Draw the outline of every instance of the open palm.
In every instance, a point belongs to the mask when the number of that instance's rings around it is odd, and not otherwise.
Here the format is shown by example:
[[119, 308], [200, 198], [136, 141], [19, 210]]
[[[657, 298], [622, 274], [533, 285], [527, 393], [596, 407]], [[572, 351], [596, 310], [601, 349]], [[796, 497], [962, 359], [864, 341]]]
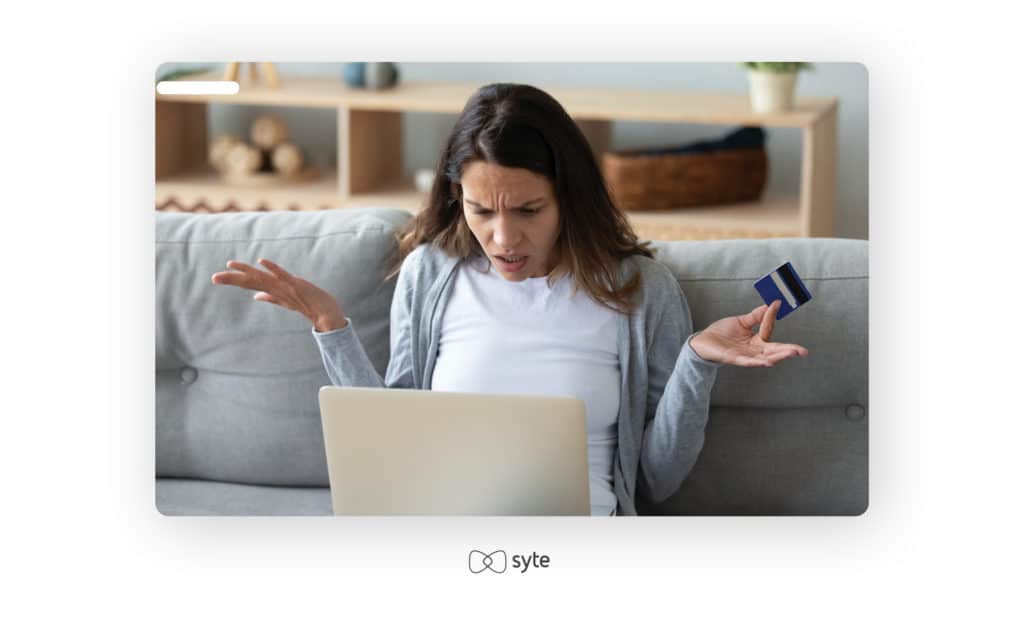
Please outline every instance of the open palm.
[[330, 294], [310, 282], [289, 273], [275, 263], [266, 259], [259, 259], [258, 262], [265, 267], [266, 271], [238, 261], [229, 261], [226, 266], [233, 271], [215, 273], [210, 280], [215, 284], [235, 286], [255, 291], [254, 300], [272, 303], [297, 312], [306, 317], [318, 331], [323, 332], [348, 325], [340, 306]]
[[[707, 360], [744, 367], [770, 367], [783, 360], [797, 356], [806, 356], [809, 352], [805, 347], [795, 344], [769, 342], [774, 328], [777, 312], [782, 302], [776, 300], [770, 306], [762, 305], [746, 314], [729, 317], [716, 321], [691, 339], [690, 345], [698, 355]], [[760, 324], [759, 330], [753, 330]]]

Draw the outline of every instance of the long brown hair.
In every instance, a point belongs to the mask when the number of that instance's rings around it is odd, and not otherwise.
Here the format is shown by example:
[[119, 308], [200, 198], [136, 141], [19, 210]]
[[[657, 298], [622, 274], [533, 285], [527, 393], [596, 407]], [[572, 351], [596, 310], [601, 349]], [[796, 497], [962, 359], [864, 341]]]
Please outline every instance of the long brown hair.
[[638, 274], [623, 285], [618, 284], [619, 261], [636, 253], [653, 259], [653, 253], [647, 243], [639, 241], [623, 212], [614, 204], [588, 142], [573, 120], [553, 97], [534, 87], [506, 82], [483, 86], [471, 96], [454, 126], [439, 162], [426, 206], [409, 223], [400, 236], [398, 259], [391, 275], [397, 273], [403, 259], [420, 244], [432, 243], [450, 255], [464, 260], [484, 253], [465, 220], [462, 208], [461, 176], [467, 163], [478, 160], [513, 168], [523, 168], [547, 177], [554, 189], [560, 212], [560, 233], [556, 243], [559, 264], [548, 277], [549, 284], [566, 274], [594, 300], [618, 312], [631, 312], [636, 304], [632, 297], [640, 286]]

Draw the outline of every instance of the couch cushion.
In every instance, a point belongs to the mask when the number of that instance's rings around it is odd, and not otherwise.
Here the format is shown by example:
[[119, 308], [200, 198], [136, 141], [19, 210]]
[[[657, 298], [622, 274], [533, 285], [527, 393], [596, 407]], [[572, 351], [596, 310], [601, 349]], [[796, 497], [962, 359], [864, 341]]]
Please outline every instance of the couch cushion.
[[388, 357], [389, 310], [395, 280], [382, 281], [395, 249], [395, 233], [411, 216], [404, 211], [392, 209], [349, 209], [294, 213], [185, 214], [157, 212], [156, 221], [156, 474], [163, 477], [201, 478], [241, 483], [304, 486], [328, 486], [328, 481], [317, 397], [318, 388], [329, 383], [307, 320], [294, 312], [252, 299], [252, 293], [238, 288], [212, 285], [209, 278], [233, 258], [253, 265], [258, 257], [266, 257], [331, 292], [339, 300], [377, 369], [384, 372]]
[[706, 431], [705, 444], [696, 465], [679, 490], [664, 503], [641, 506], [644, 514], [691, 514], [856, 515], [865, 511], [868, 504], [868, 434], [864, 410], [854, 407], [774, 409], [712, 407]]
[[200, 480], [156, 479], [155, 502], [159, 512], [168, 516], [187, 515], [292, 515], [296, 516], [315, 515], [333, 515], [333, 510], [329, 489], [318, 487], [283, 487], [240, 484]]

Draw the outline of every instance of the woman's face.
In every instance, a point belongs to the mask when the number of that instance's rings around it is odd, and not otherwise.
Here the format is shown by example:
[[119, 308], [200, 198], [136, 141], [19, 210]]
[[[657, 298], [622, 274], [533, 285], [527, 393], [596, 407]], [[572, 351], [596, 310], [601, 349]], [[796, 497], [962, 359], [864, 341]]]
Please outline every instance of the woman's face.
[[467, 224], [494, 267], [503, 278], [512, 281], [545, 276], [557, 265], [555, 244], [559, 235], [559, 210], [552, 185], [547, 178], [526, 169], [505, 167], [482, 161], [473, 161], [464, 167], [462, 174], [463, 210]]

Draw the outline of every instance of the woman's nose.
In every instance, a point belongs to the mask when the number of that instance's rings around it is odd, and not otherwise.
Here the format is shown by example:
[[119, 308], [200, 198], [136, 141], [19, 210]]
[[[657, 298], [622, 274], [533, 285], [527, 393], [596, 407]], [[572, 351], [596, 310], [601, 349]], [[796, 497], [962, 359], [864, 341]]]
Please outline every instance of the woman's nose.
[[493, 233], [493, 238], [496, 244], [510, 251], [515, 251], [515, 245], [519, 242], [520, 234], [514, 224], [506, 217], [499, 216], [496, 220]]

